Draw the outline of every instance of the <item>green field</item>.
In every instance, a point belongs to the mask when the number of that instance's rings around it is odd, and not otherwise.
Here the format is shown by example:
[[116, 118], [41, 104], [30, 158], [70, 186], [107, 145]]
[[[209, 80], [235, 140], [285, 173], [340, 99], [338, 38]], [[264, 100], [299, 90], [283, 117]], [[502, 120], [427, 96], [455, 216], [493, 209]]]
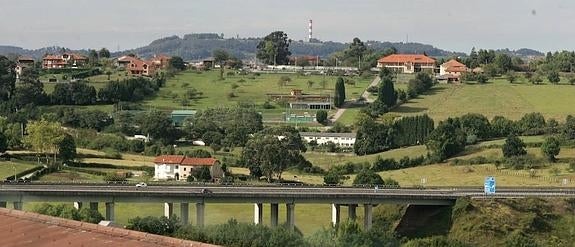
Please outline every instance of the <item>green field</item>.
[[[203, 93], [200, 98], [192, 102], [189, 108], [198, 109], [203, 109], [224, 106], [236, 105], [240, 102], [251, 102], [261, 106], [267, 99], [266, 93], [282, 93], [289, 94], [291, 89], [302, 89], [304, 93], [317, 94], [315, 93], [328, 94], [333, 94], [336, 77], [331, 76], [311, 75], [283, 74], [263, 74], [256, 76], [250, 74], [246, 75], [226, 75], [224, 80], [219, 79], [219, 70], [198, 73], [193, 71], [186, 71], [168, 80], [165, 86], [160, 91], [157, 97], [147, 101], [146, 104], [150, 106], [165, 109], [179, 109], [183, 108], [178, 102], [174, 101], [174, 95], [183, 95], [189, 88], [194, 88]], [[356, 77], [351, 77], [357, 84], [354, 86], [346, 85], [346, 94], [348, 99], [359, 98], [373, 78], [363, 79]], [[287, 76], [291, 78], [291, 82], [284, 86], [279, 86], [277, 82], [281, 76]], [[286, 110], [282, 108], [276, 107], [276, 109], [265, 110], [269, 112], [281, 112]], [[312, 88], [308, 87], [308, 81], [314, 81]], [[232, 92], [237, 96], [232, 98], [227, 96]], [[325, 89], [322, 85], [322, 80], [326, 80]], [[238, 87], [233, 89], [231, 85], [235, 85]]]
[[396, 114], [407, 115], [427, 114], [436, 120], [441, 120], [470, 113], [481, 113], [490, 119], [494, 116], [501, 115], [515, 120], [521, 118], [524, 114], [532, 112], [540, 112], [547, 118], [554, 118], [561, 121], [568, 115], [573, 113], [572, 107], [575, 103], [575, 87], [567, 84], [553, 85], [549, 84], [535, 85], [523, 83], [519, 84], [511, 84], [502, 79], [494, 79], [488, 84], [440, 84], [434, 87], [431, 91], [396, 108], [391, 112]]
[[37, 166], [38, 165], [32, 162], [14, 161], [0, 161], [0, 180], [4, 180], [6, 178], [10, 176], [14, 176], [15, 173], [19, 173], [33, 168]]

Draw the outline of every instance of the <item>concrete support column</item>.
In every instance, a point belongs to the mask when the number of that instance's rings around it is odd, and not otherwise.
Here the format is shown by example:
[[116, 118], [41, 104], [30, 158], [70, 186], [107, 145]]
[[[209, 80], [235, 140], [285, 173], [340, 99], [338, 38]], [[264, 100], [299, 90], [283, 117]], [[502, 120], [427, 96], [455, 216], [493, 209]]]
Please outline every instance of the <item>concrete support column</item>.
[[364, 229], [367, 230], [371, 229], [372, 225], [373, 215], [372, 213], [373, 205], [369, 204], [364, 204]]
[[204, 221], [204, 217], [205, 205], [202, 201], [202, 203], [196, 203], [196, 216], [197, 226], [202, 227], [203, 227], [205, 222]]
[[73, 206], [74, 206], [75, 209], [80, 210], [82, 207], [82, 202], [74, 202]]
[[114, 208], [114, 202], [106, 202], [105, 204], [106, 210], [105, 215], [105, 219], [108, 221], [112, 221], [112, 223], [115, 219]]
[[254, 206], [254, 224], [258, 225], [259, 224], [263, 224], [263, 204], [261, 203], [255, 203]]
[[279, 211], [279, 207], [277, 203], [272, 203], [270, 206], [270, 212], [271, 224], [269, 224], [273, 227], [277, 227], [278, 225], [279, 220], [278, 219]]
[[187, 203], [180, 203], [180, 214], [181, 222], [184, 226], [185, 225], [189, 224], [189, 204]]
[[356, 211], [357, 205], [355, 204], [349, 204], [348, 207], [348, 217], [350, 221], [355, 221], [357, 216]]
[[332, 224], [335, 228], [340, 222], [340, 205], [338, 204], [332, 204]]
[[96, 210], [97, 212], [98, 208], [98, 202], [91, 202], [90, 201], [89, 206], [91, 210]]
[[7, 206], [7, 202], [0, 202], [0, 208], [6, 208]]
[[172, 218], [174, 213], [173, 210], [173, 203], [164, 203], [164, 216], [168, 218]]
[[15, 210], [22, 210], [23, 203], [21, 202], [13, 202], [13, 206]]
[[295, 225], [295, 204], [291, 203], [287, 203], [289, 204], [286, 204], [286, 221], [289, 229], [294, 229]]

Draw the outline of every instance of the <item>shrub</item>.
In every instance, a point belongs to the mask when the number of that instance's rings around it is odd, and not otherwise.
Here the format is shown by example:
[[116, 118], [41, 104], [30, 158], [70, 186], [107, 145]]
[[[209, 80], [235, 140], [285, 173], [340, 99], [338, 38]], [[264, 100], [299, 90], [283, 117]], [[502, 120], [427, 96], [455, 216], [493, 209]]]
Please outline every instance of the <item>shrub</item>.
[[316, 112], [316, 120], [317, 122], [322, 124], [326, 124], [328, 119], [328, 115], [327, 111], [323, 110], [320, 110]]
[[558, 139], [554, 137], [548, 137], [542, 145], [541, 148], [542, 153], [548, 160], [553, 162], [556, 160], [555, 155], [556, 157], [559, 153], [561, 148], [560, 149], [560, 144]]

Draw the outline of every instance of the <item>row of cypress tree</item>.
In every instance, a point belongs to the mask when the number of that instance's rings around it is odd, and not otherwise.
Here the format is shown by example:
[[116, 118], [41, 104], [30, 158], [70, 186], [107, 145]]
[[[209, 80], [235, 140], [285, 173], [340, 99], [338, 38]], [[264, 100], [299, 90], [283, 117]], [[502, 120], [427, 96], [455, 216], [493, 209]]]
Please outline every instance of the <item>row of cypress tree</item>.
[[394, 128], [396, 132], [394, 139], [395, 144], [400, 147], [416, 145], [423, 144], [429, 134], [433, 131], [434, 127], [434, 121], [427, 114], [423, 115], [408, 117], [404, 117], [394, 123]]

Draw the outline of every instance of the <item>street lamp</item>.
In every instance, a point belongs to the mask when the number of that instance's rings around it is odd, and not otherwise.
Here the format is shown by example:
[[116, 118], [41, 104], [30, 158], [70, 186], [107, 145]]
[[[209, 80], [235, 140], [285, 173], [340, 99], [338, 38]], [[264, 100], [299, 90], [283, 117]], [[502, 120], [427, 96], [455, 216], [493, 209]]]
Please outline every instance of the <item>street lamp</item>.
[[16, 169], [15, 165], [13, 165], [14, 173], [14, 180], [16, 183], [17, 180]]

